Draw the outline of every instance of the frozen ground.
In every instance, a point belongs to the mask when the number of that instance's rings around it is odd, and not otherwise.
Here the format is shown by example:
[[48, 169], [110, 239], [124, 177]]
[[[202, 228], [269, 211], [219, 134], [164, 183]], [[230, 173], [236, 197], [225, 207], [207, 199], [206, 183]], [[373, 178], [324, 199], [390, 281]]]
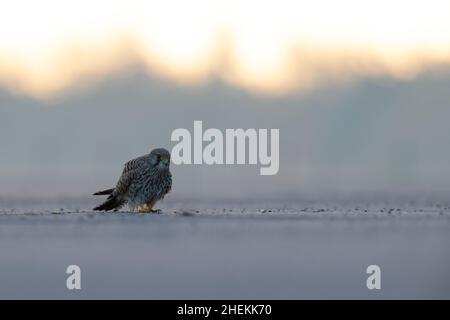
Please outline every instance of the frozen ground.
[[[199, 203], [195, 201], [168, 202], [162, 204], [163, 214], [95, 213], [88, 210], [95, 202], [70, 199], [50, 201], [0, 199], [0, 298], [158, 298], [214, 299], [221, 298], [240, 299], [359, 298], [368, 299], [391, 298], [450, 298], [450, 206], [441, 203], [401, 201], [386, 203], [378, 201], [340, 201], [332, 202], [310, 201], [254, 201]], [[82, 272], [82, 288], [79, 292], [66, 290], [66, 267], [72, 264], [80, 265]], [[366, 267], [372, 264], [380, 265], [382, 271], [381, 290], [367, 290], [366, 285]]]

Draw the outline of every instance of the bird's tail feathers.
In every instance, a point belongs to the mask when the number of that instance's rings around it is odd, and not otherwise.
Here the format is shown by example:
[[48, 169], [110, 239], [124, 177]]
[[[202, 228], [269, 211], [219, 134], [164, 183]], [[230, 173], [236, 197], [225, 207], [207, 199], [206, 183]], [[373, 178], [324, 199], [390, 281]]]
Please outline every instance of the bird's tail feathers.
[[107, 211], [115, 209], [119, 209], [124, 203], [125, 202], [121, 199], [119, 197], [110, 195], [104, 203], [94, 208], [93, 210], [100, 211]]
[[100, 191], [99, 191], [93, 194], [94, 195], [109, 195], [113, 193], [115, 189], [116, 188], [110, 188], [112, 189], [108, 189]]

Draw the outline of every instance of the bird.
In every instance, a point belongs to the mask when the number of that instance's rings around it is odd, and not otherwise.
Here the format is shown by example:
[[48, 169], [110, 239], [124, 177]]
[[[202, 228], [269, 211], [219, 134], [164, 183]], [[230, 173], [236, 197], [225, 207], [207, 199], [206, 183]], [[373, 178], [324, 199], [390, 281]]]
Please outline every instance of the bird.
[[150, 153], [131, 160], [125, 163], [122, 173], [115, 187], [113, 188], [96, 192], [92, 195], [108, 195], [106, 201], [92, 210], [99, 211], [108, 211], [112, 210], [116, 211], [127, 204], [131, 212], [137, 211], [142, 213], [159, 212], [159, 210], [154, 210], [153, 208], [156, 202], [163, 199], [171, 190], [172, 186], [172, 176], [170, 170], [170, 152], [163, 148], [155, 148]]

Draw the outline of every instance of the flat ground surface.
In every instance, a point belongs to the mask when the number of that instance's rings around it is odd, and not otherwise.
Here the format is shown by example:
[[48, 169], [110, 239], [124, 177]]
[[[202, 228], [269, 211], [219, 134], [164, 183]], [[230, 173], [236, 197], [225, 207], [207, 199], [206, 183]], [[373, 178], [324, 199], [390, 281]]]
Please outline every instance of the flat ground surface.
[[[433, 202], [398, 202], [388, 203], [365, 201], [320, 202], [316, 201], [235, 202], [200, 203], [193, 201], [161, 204], [163, 214], [95, 213], [88, 210], [94, 203], [66, 199], [55, 201], [24, 201], [0, 199], [0, 298], [76, 298], [242, 299], [357, 298], [368, 299], [391, 298], [450, 298], [450, 208], [446, 205]], [[81, 266], [81, 290], [66, 290], [66, 266], [73, 264]], [[366, 267], [373, 264], [381, 266], [381, 290], [368, 290], [366, 286]]]

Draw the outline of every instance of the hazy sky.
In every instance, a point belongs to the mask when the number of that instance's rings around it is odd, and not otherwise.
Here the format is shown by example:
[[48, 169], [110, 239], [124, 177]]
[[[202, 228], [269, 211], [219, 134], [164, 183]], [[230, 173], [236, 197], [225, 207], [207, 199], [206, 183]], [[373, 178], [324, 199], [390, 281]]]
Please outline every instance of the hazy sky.
[[387, 78], [366, 78], [348, 86], [325, 86], [310, 93], [268, 98], [254, 95], [226, 85], [219, 80], [205, 87], [193, 88], [175, 85], [137, 70], [126, 74], [120, 73], [90, 90], [81, 90], [48, 102], [0, 91], [0, 195], [69, 195], [85, 196], [100, 188], [110, 187], [115, 183], [124, 162], [147, 152], [152, 148], [161, 146], [171, 149], [174, 144], [169, 138], [175, 128], [186, 128], [193, 131], [193, 120], [202, 120], [205, 128], [280, 128], [280, 172], [274, 176], [259, 176], [259, 166], [198, 166], [190, 165], [172, 166], [174, 177], [174, 195], [207, 198], [263, 198], [294, 195], [321, 195], [321, 191], [338, 194], [345, 194], [381, 192], [395, 194], [436, 193], [440, 195], [450, 193], [450, 129], [448, 122], [450, 115], [450, 67], [424, 74], [412, 81], [397, 81]]
[[450, 191], [450, 90], [450, 3], [446, 1], [259, 1], [17, 1], [1, 1], [0, 19], [0, 195], [83, 196], [114, 184], [124, 162], [160, 146], [172, 149], [171, 132], [178, 127], [192, 130], [193, 120], [203, 120], [205, 128], [280, 128], [280, 171], [276, 176], [260, 177], [258, 166], [174, 166], [174, 193], [180, 196], [259, 198], [323, 193], [388, 192], [395, 194], [434, 193], [445, 194]]

